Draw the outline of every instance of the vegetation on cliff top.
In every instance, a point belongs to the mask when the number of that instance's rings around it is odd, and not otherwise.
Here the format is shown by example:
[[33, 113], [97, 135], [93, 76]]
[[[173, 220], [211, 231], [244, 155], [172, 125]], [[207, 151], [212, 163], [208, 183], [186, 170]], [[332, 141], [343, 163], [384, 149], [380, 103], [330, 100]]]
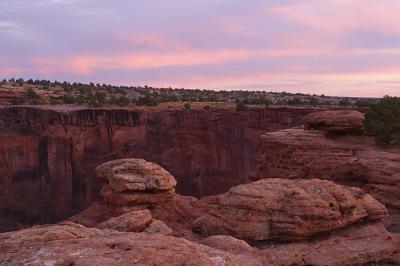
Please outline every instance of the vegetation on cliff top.
[[385, 96], [379, 103], [371, 105], [368, 111], [365, 116], [364, 126], [367, 134], [375, 136], [377, 144], [381, 144], [400, 143], [400, 97], [395, 97]]
[[[200, 89], [166, 88], [155, 88], [148, 86], [114, 86], [106, 84], [92, 83], [86, 84], [74, 82], [75, 83], [44, 80], [30, 80], [16, 79], [13, 78], [8, 80], [3, 80], [0, 84], [0, 104], [85, 104], [96, 107], [104, 105], [114, 105], [125, 106], [132, 104], [147, 106], [155, 106], [161, 103], [168, 102], [211, 102], [242, 103], [246, 105], [262, 105], [266, 106], [273, 105], [314, 106], [324, 106], [363, 107], [368, 106], [372, 102], [376, 102], [376, 99], [348, 98], [285, 92], [251, 91], [237, 90], [225, 90], [221, 91]], [[12, 95], [11, 99], [2, 96], [8, 91], [8, 95]], [[22, 92], [17, 95], [17, 91]]]

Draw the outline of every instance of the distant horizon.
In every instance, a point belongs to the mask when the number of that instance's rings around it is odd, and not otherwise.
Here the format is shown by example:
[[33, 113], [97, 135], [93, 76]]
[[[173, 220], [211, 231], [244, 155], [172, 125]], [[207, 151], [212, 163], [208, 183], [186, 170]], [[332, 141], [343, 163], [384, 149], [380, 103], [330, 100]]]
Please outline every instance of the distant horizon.
[[[47, 80], [53, 83], [54, 82], [60, 82], [58, 83], [68, 82], [69, 84], [78, 83], [88, 85], [91, 83], [95, 84], [95, 87], [97, 84], [101, 85], [108, 85], [117, 87], [138, 88], [140, 87], [143, 88], [147, 87], [155, 89], [174, 89], [197, 90], [220, 91], [236, 91], [255, 92], [278, 93], [303, 94], [301, 95], [321, 96], [323, 95], [327, 97], [353, 98], [364, 98], [377, 99], [382, 98], [385, 96], [396, 96], [394, 95], [384, 95], [380, 97], [348, 96], [334, 95], [319, 93], [311, 94], [313, 93], [307, 93], [300, 91], [295, 90], [295, 91], [287, 89], [280, 90], [276, 89], [271, 89], [267, 88], [263, 89], [262, 88], [258, 89], [246, 88], [247, 89], [239, 88], [209, 88], [195, 87], [191, 88], [183, 87], [161, 86], [162, 87], [153, 86], [146, 84], [134, 84], [132, 85], [107, 83], [91, 81], [87, 82], [72, 81], [64, 80]], [[22, 77], [12, 77], [8, 78], [0, 78], [0, 82], [5, 79], [8, 81], [11, 79], [17, 80], [20, 78], [24, 79], [24, 83], [31, 79], [34, 81], [37, 80], [46, 80], [48, 79], [36, 78], [28, 78], [26, 79]]]
[[242, 90], [257, 90], [351, 97], [381, 98], [385, 95], [400, 96], [400, 1], [396, 0], [328, 0], [324, 1], [304, 0], [207, 0], [195, 1], [179, 0], [142, 2], [123, 0], [2, 0], [0, 6], [0, 77], [37, 77], [48, 80], [65, 80], [84, 83], [94, 82], [130, 86], [137, 84], [147, 84], [153, 87], [168, 87], [194, 89], [230, 90], [234, 88]]

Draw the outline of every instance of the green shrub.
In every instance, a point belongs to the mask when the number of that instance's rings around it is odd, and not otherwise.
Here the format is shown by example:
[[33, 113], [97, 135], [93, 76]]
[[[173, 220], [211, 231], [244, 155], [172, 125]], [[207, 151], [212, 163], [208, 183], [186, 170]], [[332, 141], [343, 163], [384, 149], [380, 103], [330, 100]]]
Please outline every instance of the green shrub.
[[349, 99], [345, 98], [346, 99], [342, 99], [339, 101], [339, 105], [345, 107], [347, 107], [351, 105], [351, 103]]
[[241, 111], [245, 111], [249, 108], [248, 107], [244, 102], [238, 102], [236, 105], [236, 111], [240, 112]]
[[386, 96], [377, 104], [371, 105], [369, 110], [365, 116], [364, 127], [367, 134], [374, 136], [377, 144], [389, 144], [393, 142], [399, 143], [400, 139], [400, 97], [395, 97]]
[[185, 109], [190, 110], [191, 108], [191, 104], [189, 103], [185, 103], [184, 106]]
[[158, 104], [157, 101], [149, 96], [144, 96], [146, 97], [141, 97], [137, 100], [136, 104], [139, 105], [152, 106], [156, 106]]
[[63, 103], [66, 104], [74, 104], [76, 101], [75, 97], [74, 97], [70, 95], [64, 95], [63, 98]]
[[33, 99], [38, 98], [38, 94], [31, 88], [29, 88], [26, 93], [26, 96], [31, 99]]

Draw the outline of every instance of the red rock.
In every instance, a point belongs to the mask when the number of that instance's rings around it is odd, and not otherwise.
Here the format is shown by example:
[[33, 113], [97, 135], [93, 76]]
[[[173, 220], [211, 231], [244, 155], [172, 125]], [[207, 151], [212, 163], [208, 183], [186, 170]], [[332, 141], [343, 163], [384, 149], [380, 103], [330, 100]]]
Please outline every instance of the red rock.
[[121, 159], [108, 162], [101, 165], [96, 168], [96, 175], [106, 181], [110, 189], [114, 192], [119, 193], [123, 192], [158, 191], [172, 190], [175, 189], [177, 183], [174, 177], [164, 169], [155, 163], [144, 161], [146, 160], [133, 158], [131, 159]]
[[173, 230], [167, 226], [164, 222], [157, 220], [152, 220], [151, 224], [143, 231], [150, 234], [160, 234], [168, 236], [172, 236], [173, 234]]
[[[153, 235], [142, 233], [123, 233], [111, 230], [89, 229], [82, 226], [69, 224], [63, 225], [43, 226], [39, 228], [32, 228], [16, 232], [0, 234], [0, 263], [7, 265], [27, 264], [40, 265], [128, 265], [236, 265], [265, 265], [263, 260], [258, 258], [236, 255], [182, 239], [157, 234]], [[43, 236], [43, 232], [52, 232], [52, 236], [48, 238]], [[272, 260], [267, 265], [275, 265]]]
[[268, 244], [260, 248], [269, 255], [272, 254], [276, 260], [278, 265], [306, 265], [323, 266], [328, 265], [332, 266], [351, 265], [399, 265], [399, 244], [393, 235], [387, 232], [382, 224], [358, 224], [345, 229], [340, 230], [326, 236], [305, 242], [289, 243], [280, 243]]
[[117, 217], [114, 217], [100, 224], [96, 225], [96, 228], [103, 229], [113, 229], [118, 231], [129, 232], [140, 232], [146, 229], [152, 222], [152, 216], [150, 210], [142, 210], [138, 211], [131, 212]]
[[0, 216], [9, 218], [9, 222], [1, 219], [0, 224], [8, 224], [11, 228], [19, 223], [26, 224], [37, 222], [56, 222], [88, 206], [92, 202], [100, 199], [101, 180], [95, 177], [94, 169], [102, 163], [120, 158], [141, 158], [158, 163], [171, 173], [178, 181], [177, 191], [182, 194], [200, 196], [215, 194], [225, 192], [231, 187], [247, 181], [247, 175], [255, 166], [256, 150], [260, 143], [260, 135], [265, 132], [278, 130], [302, 124], [304, 116], [314, 110], [301, 108], [283, 108], [251, 109], [245, 112], [213, 108], [209, 110], [190, 110], [141, 108], [137, 109], [111, 108], [96, 109], [73, 106], [21, 106], [0, 108], [0, 147], [2, 151], [0, 158]]
[[315, 129], [324, 131], [330, 134], [357, 133], [361, 133], [364, 119], [364, 114], [358, 111], [354, 110], [331, 110], [327, 111], [317, 112], [307, 115], [304, 122], [305, 129]]
[[342, 184], [359, 187], [366, 191], [388, 208], [391, 214], [396, 215], [400, 209], [400, 153], [396, 150], [380, 149], [367, 139], [361, 137], [332, 139], [327, 139], [321, 131], [307, 131], [300, 129], [289, 129], [263, 135], [258, 155], [256, 170], [252, 174], [252, 179], [256, 180], [264, 178], [279, 178], [300, 179], [323, 178]]
[[341, 186], [328, 181], [314, 179], [307, 180], [265, 179], [252, 183], [238, 186], [231, 189], [221, 197], [218, 205], [207, 214], [193, 222], [193, 228], [196, 232], [200, 232], [204, 235], [230, 235], [238, 238], [252, 240], [293, 240], [306, 239], [319, 234], [332, 231], [362, 221], [369, 221], [380, 220], [387, 215], [386, 209], [377, 201], [359, 189]]

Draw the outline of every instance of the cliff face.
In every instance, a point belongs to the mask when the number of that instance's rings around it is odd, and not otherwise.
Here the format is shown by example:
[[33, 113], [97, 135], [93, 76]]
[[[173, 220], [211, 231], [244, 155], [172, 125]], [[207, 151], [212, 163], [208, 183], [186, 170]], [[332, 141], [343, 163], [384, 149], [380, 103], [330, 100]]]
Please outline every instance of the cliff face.
[[187, 195], [201, 196], [222, 193], [231, 187], [248, 181], [247, 176], [255, 166], [255, 158], [262, 133], [293, 127], [301, 124], [305, 115], [313, 111], [312, 109], [271, 108], [267, 109], [254, 109], [243, 112], [220, 109], [201, 110], [155, 109], [96, 109], [72, 107], [4, 107], [0, 109], [0, 231], [27, 223], [42, 222], [53, 222], [68, 215], [96, 199], [99, 195], [100, 181], [95, 178], [94, 168], [104, 162], [120, 158], [136, 157], [159, 163], [174, 175], [178, 182], [177, 192]]

